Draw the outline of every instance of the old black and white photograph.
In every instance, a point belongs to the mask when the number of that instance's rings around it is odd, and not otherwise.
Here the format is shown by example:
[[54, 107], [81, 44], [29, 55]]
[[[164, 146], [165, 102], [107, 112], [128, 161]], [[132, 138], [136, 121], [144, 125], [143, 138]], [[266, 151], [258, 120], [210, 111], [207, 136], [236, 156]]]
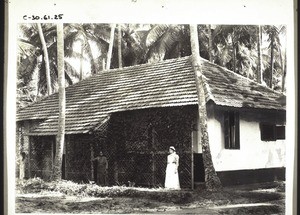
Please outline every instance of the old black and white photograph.
[[138, 19], [133, 22], [98, 22], [74, 22], [64, 21], [65, 13], [59, 12], [46, 14], [22, 14], [22, 20], [15, 25], [15, 37], [10, 39], [15, 41], [15, 59], [9, 62], [15, 63], [15, 81], [15, 96], [14, 141], [12, 170], [14, 199], [13, 211], [18, 214], [28, 213], [49, 214], [288, 214], [287, 199], [291, 195], [287, 190], [290, 174], [290, 153], [293, 149], [293, 134], [288, 132], [288, 98], [293, 98], [289, 93], [289, 76], [293, 76], [292, 61], [288, 60], [289, 52], [289, 33], [292, 27], [286, 22], [243, 23], [201, 22], [173, 23], [165, 22], [143, 22]]

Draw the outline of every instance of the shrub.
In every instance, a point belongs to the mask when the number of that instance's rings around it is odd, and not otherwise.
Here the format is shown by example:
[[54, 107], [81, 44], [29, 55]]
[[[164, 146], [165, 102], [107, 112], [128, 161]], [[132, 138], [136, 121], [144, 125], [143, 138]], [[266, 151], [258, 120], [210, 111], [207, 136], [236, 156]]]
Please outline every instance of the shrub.
[[20, 189], [18, 190], [25, 193], [29, 192], [33, 192], [34, 193], [42, 191], [40, 190], [48, 189], [48, 185], [42, 179], [38, 177], [37, 177], [26, 180], [23, 180], [17, 181], [17, 189]]

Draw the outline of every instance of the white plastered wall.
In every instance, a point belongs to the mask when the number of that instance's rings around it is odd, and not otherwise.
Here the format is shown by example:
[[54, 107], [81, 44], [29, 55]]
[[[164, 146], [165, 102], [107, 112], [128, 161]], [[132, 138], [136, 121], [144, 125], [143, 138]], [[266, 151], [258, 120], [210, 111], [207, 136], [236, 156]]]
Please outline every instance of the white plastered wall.
[[[224, 137], [222, 129], [222, 120], [217, 120], [212, 110], [212, 113], [208, 114], [208, 129], [211, 153], [214, 165], [216, 171], [242, 170], [251, 169], [276, 168], [285, 166], [285, 147], [286, 145], [285, 140], [269, 141], [262, 141], [260, 134], [259, 120], [254, 118], [250, 120], [240, 111], [240, 149], [224, 149]], [[198, 149], [198, 153], [202, 152], [200, 145]], [[198, 137], [198, 143], [200, 144], [200, 140]]]

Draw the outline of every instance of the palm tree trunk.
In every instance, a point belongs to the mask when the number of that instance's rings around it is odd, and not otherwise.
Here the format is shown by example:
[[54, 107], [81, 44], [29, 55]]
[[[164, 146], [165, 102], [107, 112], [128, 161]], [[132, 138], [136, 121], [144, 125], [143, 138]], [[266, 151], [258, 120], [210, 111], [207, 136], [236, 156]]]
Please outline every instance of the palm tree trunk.
[[208, 25], [208, 45], [209, 57], [209, 61], [212, 62], [213, 62], [212, 55], [212, 36], [211, 25]]
[[19, 125], [18, 128], [18, 132], [17, 134], [19, 146], [19, 159], [20, 157], [19, 164], [19, 179], [24, 179], [25, 177], [25, 159], [26, 155], [24, 148], [24, 139], [22, 129], [23, 131], [23, 125]]
[[59, 113], [58, 126], [58, 130], [56, 138], [56, 149], [54, 161], [53, 178], [53, 179], [60, 180], [62, 177], [62, 163], [64, 147], [65, 137], [65, 108], [66, 102], [65, 87], [64, 65], [64, 46], [63, 27], [63, 23], [58, 23], [57, 26], [57, 53], [58, 75], [59, 97]]
[[199, 43], [198, 38], [197, 25], [190, 25], [190, 35], [192, 54], [192, 59], [193, 68], [195, 72], [195, 76], [197, 89], [198, 101], [198, 106], [199, 120], [201, 131], [201, 141], [203, 153], [203, 161], [205, 169], [205, 180], [206, 186], [208, 190], [218, 190], [222, 188], [221, 182], [216, 173], [213, 164], [210, 149], [209, 142], [209, 138], [207, 128], [207, 116], [205, 96], [204, 85], [205, 85], [202, 72], [200, 56], [199, 51]]
[[119, 68], [122, 68], [122, 45], [121, 47], [122, 43], [122, 33], [121, 26], [122, 25], [118, 24], [118, 58]]
[[269, 87], [272, 88], [273, 73], [274, 67], [274, 39], [272, 36], [271, 43], [271, 50], [270, 65], [270, 78]]
[[236, 43], [233, 42], [233, 72], [236, 72], [236, 48], [237, 50], [236, 45], [237, 47]]
[[286, 71], [287, 58], [286, 57], [286, 52], [285, 50], [284, 63], [283, 71], [282, 80], [282, 92], [284, 92], [285, 86]]
[[52, 92], [51, 84], [50, 69], [50, 65], [49, 60], [47, 47], [43, 33], [41, 25], [41, 23], [37, 23], [37, 24], [39, 35], [42, 45], [44, 56], [45, 65], [46, 71], [47, 89], [47, 93], [49, 96]]
[[106, 69], [109, 70], [110, 68], [112, 54], [114, 39], [114, 33], [116, 24], [112, 24], [111, 27], [110, 39], [108, 52], [107, 57]]
[[91, 50], [90, 50], [86, 52], [88, 53], [87, 54], [90, 60], [91, 70], [91, 74], [97, 74], [97, 72], [96, 63], [92, 54]]
[[80, 64], [80, 75], [79, 80], [81, 81], [83, 78], [83, 59], [84, 47], [84, 43], [82, 39], [81, 42], [81, 49]]
[[258, 55], [257, 72], [257, 81], [258, 83], [262, 83], [262, 53], [261, 49], [262, 33], [262, 27], [259, 25], [257, 29], [257, 47]]

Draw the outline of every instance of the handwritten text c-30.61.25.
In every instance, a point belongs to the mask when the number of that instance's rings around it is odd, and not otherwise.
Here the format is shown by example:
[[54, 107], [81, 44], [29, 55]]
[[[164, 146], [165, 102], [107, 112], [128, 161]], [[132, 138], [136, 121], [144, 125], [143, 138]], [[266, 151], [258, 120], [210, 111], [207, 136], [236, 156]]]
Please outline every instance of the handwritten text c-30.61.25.
[[25, 15], [23, 16], [23, 20], [62, 20], [63, 18], [63, 14], [57, 14], [53, 15], [41, 15], [43, 16], [35, 15]]

